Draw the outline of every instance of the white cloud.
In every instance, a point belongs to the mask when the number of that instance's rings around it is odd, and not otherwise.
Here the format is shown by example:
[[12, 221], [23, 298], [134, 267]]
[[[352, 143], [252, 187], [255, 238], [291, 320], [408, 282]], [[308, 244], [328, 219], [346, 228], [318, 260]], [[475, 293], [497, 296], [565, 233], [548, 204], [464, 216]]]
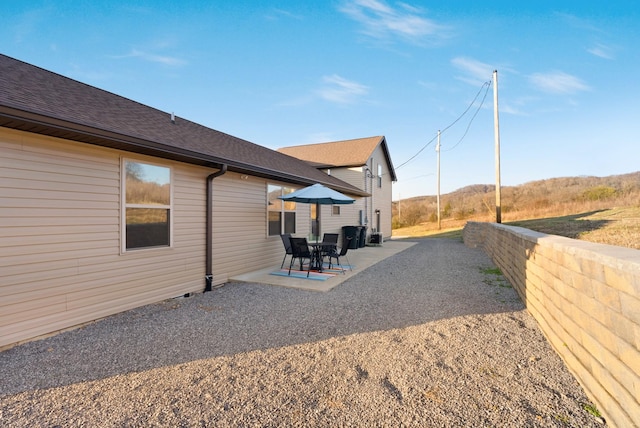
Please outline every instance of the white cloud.
[[527, 116], [528, 114], [519, 109], [513, 105], [506, 103], [502, 103], [499, 105], [499, 109], [500, 113], [511, 114], [511, 115], [522, 116]]
[[575, 15], [564, 13], [558, 12], [554, 14], [559, 17], [563, 20], [569, 25], [577, 29], [584, 30], [593, 33], [604, 33], [604, 31], [599, 27], [593, 24], [593, 22], [587, 19], [581, 18]]
[[560, 71], [553, 71], [555, 72], [541, 73], [535, 73], [528, 77], [532, 84], [540, 90], [550, 93], [561, 94], [570, 94], [590, 90], [589, 86], [577, 77]]
[[291, 19], [298, 20], [303, 20], [303, 16], [298, 14], [293, 13], [287, 10], [282, 9], [274, 8], [265, 16], [266, 19], [271, 20], [278, 20], [281, 18]]
[[463, 75], [458, 77], [458, 79], [470, 84], [474, 85], [491, 80], [493, 72], [495, 68], [488, 64], [474, 59], [463, 57], [456, 57], [451, 60], [452, 65], [462, 72], [463, 72]]
[[420, 9], [405, 3], [399, 3], [400, 8], [392, 8], [381, 0], [348, 0], [339, 10], [363, 26], [362, 33], [379, 40], [386, 40], [396, 37], [416, 43], [424, 42], [429, 37], [433, 41], [446, 37], [447, 27], [439, 24], [432, 20], [422, 17]]
[[116, 57], [117, 58], [138, 58], [146, 61], [158, 63], [169, 66], [175, 67], [185, 65], [186, 61], [175, 57], [159, 55], [147, 52], [141, 51], [137, 49], [132, 49], [130, 53], [128, 54]]
[[535, 106], [539, 104], [541, 99], [540, 96], [523, 95], [523, 96], [508, 98], [500, 101], [499, 106], [500, 113], [503, 113], [520, 116], [529, 116], [532, 112], [532, 106]]
[[21, 15], [15, 17], [10, 20], [12, 23], [16, 43], [21, 43], [34, 36], [37, 34], [39, 27], [43, 26], [43, 23], [56, 18], [53, 16], [54, 12], [53, 8], [49, 7], [46, 8], [29, 10]]
[[429, 90], [434, 90], [438, 89], [440, 85], [439, 84], [435, 82], [431, 82], [420, 80], [417, 82], [419, 86], [421, 86]]
[[598, 43], [591, 48], [587, 49], [588, 52], [594, 55], [604, 59], [614, 59], [614, 48], [600, 43]]
[[341, 104], [349, 104], [354, 102], [359, 97], [367, 94], [369, 88], [366, 86], [356, 82], [348, 80], [338, 75], [335, 74], [323, 77], [324, 87], [318, 90], [317, 93], [322, 99]]

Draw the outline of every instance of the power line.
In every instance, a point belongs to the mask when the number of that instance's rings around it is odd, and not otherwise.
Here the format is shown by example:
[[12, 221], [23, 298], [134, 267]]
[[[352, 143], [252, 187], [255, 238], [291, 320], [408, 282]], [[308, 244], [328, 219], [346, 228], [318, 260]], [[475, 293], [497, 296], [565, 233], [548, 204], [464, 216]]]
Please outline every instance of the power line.
[[474, 114], [470, 120], [464, 133], [460, 139], [455, 145], [450, 148], [446, 150], [442, 150], [447, 152], [452, 150], [460, 144], [466, 136], [474, 120], [482, 107], [487, 96], [488, 92], [490, 88], [490, 82], [485, 82], [487, 85], [486, 91], [480, 104], [476, 110]]
[[[487, 90], [483, 99], [486, 98], [486, 94], [491, 83], [490, 81], [485, 81], [474, 98], [467, 108], [465, 109], [463, 113], [458, 116], [453, 122], [440, 131], [440, 135], [457, 123], [470, 109], [474, 105], [482, 90], [487, 85]], [[407, 164], [414, 159], [431, 144], [437, 139], [437, 134], [429, 141], [415, 154], [406, 161], [395, 167], [396, 170]]]
[[[448, 130], [450, 128], [455, 124], [468, 112], [475, 102], [485, 86], [487, 86], [487, 91], [491, 83], [490, 81], [485, 81], [487, 82], [484, 82], [480, 89], [472, 101], [462, 114], [454, 121], [449, 125], [443, 129], [441, 130], [441, 134]], [[486, 91], [485, 93], [485, 98], [486, 96]]]
[[415, 158], [434, 141], [437, 137], [437, 135], [436, 135], [424, 146], [414, 155], [406, 161], [395, 168], [396, 170], [405, 165]]

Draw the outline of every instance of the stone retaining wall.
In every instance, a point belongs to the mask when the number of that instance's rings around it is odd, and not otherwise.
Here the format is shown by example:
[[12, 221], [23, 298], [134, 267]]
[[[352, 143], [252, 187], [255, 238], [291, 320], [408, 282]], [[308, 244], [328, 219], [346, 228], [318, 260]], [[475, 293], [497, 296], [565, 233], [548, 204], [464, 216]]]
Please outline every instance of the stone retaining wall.
[[559, 353], [607, 421], [608, 425], [616, 427], [640, 427], [640, 250], [598, 244], [535, 232], [522, 228], [493, 223], [468, 222], [462, 233], [466, 246], [482, 248], [513, 285], [554, 348]]

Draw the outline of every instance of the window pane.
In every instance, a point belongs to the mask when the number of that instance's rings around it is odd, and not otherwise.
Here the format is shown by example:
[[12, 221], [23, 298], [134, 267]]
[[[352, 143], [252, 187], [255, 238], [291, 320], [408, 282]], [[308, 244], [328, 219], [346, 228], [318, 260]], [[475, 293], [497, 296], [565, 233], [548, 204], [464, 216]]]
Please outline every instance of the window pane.
[[267, 193], [268, 206], [268, 210], [273, 211], [280, 211], [282, 207], [282, 200], [278, 199], [281, 195], [281, 186], [268, 185]]
[[285, 222], [284, 229], [284, 233], [294, 233], [296, 232], [295, 227], [296, 223], [295, 221], [296, 217], [296, 213], [294, 212], [285, 212], [284, 215]]
[[152, 209], [126, 208], [126, 249], [160, 246], [169, 246], [169, 210], [163, 209]]
[[269, 211], [268, 216], [268, 230], [269, 236], [277, 235], [281, 235], [281, 213], [277, 211]]
[[[284, 210], [289, 211], [295, 211], [296, 209], [296, 203], [294, 202], [290, 202], [284, 201]], [[286, 187], [282, 189], [282, 196], [284, 196], [295, 191], [295, 189], [291, 188], [286, 188]]]
[[[278, 235], [282, 233], [295, 233], [295, 217], [296, 203], [282, 201], [279, 197], [292, 193], [296, 189], [275, 185], [268, 184], [267, 189], [267, 201], [268, 223], [268, 232], [269, 236]], [[284, 224], [281, 223], [284, 218]]]
[[148, 204], [170, 205], [170, 168], [129, 161], [125, 161], [126, 179], [126, 203], [131, 204]]

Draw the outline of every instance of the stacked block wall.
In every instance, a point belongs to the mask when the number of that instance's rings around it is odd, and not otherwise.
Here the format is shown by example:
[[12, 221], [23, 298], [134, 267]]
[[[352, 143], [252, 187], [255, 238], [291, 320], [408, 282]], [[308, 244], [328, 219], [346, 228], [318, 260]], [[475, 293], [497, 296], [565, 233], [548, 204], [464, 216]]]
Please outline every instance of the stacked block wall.
[[640, 427], [640, 250], [598, 244], [534, 232], [527, 229], [492, 223], [468, 222], [463, 231], [466, 246], [483, 248], [512, 284], [552, 345], [612, 427]]

